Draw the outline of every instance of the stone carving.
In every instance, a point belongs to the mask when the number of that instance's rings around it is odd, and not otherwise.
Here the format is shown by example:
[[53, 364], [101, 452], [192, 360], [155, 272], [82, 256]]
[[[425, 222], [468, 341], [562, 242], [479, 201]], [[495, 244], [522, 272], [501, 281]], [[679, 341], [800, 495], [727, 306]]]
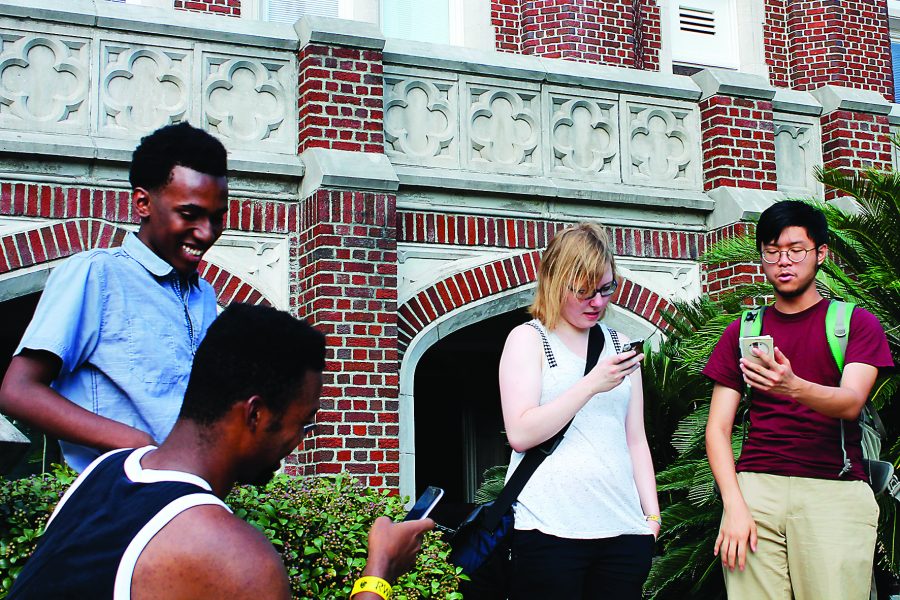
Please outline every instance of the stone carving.
[[529, 172], [539, 170], [538, 147], [541, 138], [537, 105], [537, 92], [522, 91], [516, 92], [505, 90], [477, 88], [473, 87], [471, 91], [474, 100], [469, 109], [469, 120], [470, 158], [472, 164], [500, 171]]
[[821, 163], [817, 132], [813, 125], [804, 123], [775, 121], [775, 169], [779, 190], [807, 193], [815, 193], [817, 186], [812, 176], [813, 168]]
[[226, 269], [246, 282], [252, 285], [277, 307], [283, 309], [288, 307], [288, 273], [287, 244], [284, 239], [236, 236], [226, 233], [207, 253], [206, 257], [210, 263]]
[[205, 83], [205, 117], [213, 133], [222, 137], [247, 142], [256, 142], [275, 138], [279, 129], [283, 128], [288, 112], [288, 97], [283, 84], [276, 76], [286, 65], [273, 62], [240, 58], [236, 59], [217, 58], [207, 61], [208, 77]]
[[12, 127], [44, 130], [57, 129], [62, 125], [82, 129], [87, 125], [89, 78], [89, 40], [51, 38], [46, 36], [1, 33], [2, 51], [0, 55], [0, 114]]
[[550, 131], [553, 154], [553, 163], [552, 167], [556, 174], [581, 179], [597, 179], [599, 175], [608, 178], [619, 178], [614, 160], [618, 151], [618, 127], [617, 104], [613, 101], [559, 98], [554, 100], [555, 110], [551, 117]]
[[386, 77], [385, 130], [386, 147], [390, 155], [409, 156], [414, 162], [426, 164], [432, 162], [434, 157], [450, 158], [456, 162], [452, 146], [457, 132], [457, 120], [455, 107], [450, 95], [455, 86], [449, 82], [433, 82], [420, 79], [397, 80]]
[[691, 133], [697, 128], [687, 123], [688, 119], [693, 117], [693, 113], [688, 109], [630, 104], [628, 110], [630, 165], [626, 179], [632, 182], [647, 185], [670, 185], [674, 183], [682, 187], [694, 185], [696, 166], [692, 164], [695, 154], [696, 136]]
[[102, 72], [101, 99], [101, 128], [105, 127], [120, 131], [143, 134], [165, 125], [187, 119], [189, 93], [190, 53], [175, 49], [159, 49], [147, 47], [131, 47], [108, 43], [102, 45], [101, 68]]

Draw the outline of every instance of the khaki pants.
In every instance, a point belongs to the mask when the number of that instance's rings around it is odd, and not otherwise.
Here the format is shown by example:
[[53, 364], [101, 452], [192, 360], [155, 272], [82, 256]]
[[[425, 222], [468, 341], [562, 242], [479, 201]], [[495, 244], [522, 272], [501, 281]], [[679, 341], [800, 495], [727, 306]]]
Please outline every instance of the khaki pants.
[[728, 600], [829, 600], [868, 600], [870, 589], [879, 510], [870, 487], [863, 481], [836, 481], [743, 472], [737, 475], [741, 491], [757, 525], [758, 544], [756, 553], [748, 552], [745, 571], [724, 569]]

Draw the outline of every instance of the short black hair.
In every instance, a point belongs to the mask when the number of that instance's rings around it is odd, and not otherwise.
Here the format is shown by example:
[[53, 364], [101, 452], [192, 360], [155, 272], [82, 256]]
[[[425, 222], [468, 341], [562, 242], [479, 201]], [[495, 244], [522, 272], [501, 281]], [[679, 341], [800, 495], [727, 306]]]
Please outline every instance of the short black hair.
[[784, 229], [793, 226], [803, 227], [817, 248], [824, 244], [828, 244], [828, 227], [826, 219], [823, 213], [813, 206], [804, 202], [793, 200], [786, 200], [774, 204], [762, 213], [756, 227], [756, 242], [757, 248], [777, 241]]
[[281, 416], [299, 392], [308, 371], [322, 372], [325, 364], [325, 339], [323, 334], [313, 328], [305, 320], [299, 320], [284, 312], [268, 307], [236, 303], [227, 307], [209, 328], [196, 353], [179, 418], [184, 418], [205, 426], [211, 425], [223, 417], [234, 403], [258, 394], [275, 414]]
[[222, 143], [212, 135], [185, 122], [165, 126], [142, 138], [140, 143], [133, 153], [129, 176], [132, 189], [141, 188], [150, 191], [157, 190], [165, 186], [171, 179], [173, 166], [182, 166], [215, 177], [225, 177], [227, 173], [227, 153]]

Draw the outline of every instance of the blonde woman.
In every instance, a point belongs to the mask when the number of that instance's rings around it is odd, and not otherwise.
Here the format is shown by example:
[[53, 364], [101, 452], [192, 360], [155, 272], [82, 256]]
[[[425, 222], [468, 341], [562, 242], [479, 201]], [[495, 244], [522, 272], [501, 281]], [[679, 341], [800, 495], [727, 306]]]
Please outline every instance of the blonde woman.
[[[515, 504], [515, 530], [512, 537], [513, 561], [511, 600], [534, 598], [564, 598], [568, 600], [595, 598], [640, 599], [660, 525], [654, 471], [644, 428], [642, 391], [639, 364], [644, 355], [633, 350], [617, 354], [617, 345], [628, 340], [600, 323], [617, 285], [614, 258], [605, 231], [596, 224], [583, 223], [558, 232], [543, 254], [535, 300], [529, 310], [535, 320], [512, 329], [501, 356], [499, 375], [503, 415], [508, 440], [513, 449], [507, 480], [528, 450], [550, 438], [573, 420], [560, 444], [531, 477]], [[592, 327], [601, 327], [606, 341], [597, 365], [585, 376], [588, 333]]]

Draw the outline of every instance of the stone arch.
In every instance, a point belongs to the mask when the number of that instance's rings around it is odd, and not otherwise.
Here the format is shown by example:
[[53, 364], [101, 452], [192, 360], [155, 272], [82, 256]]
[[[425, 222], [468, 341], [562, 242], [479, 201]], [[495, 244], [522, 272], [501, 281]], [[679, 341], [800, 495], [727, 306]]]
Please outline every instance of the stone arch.
[[[413, 339], [423, 331], [428, 324], [451, 312], [471, 304], [535, 282], [540, 259], [540, 249], [498, 259], [449, 276], [418, 292], [398, 308], [398, 349], [401, 360]], [[646, 287], [622, 277], [621, 284], [612, 299], [612, 304], [641, 317], [656, 327], [665, 330], [667, 326], [662, 316], [663, 312], [676, 312], [672, 302]]]
[[[49, 268], [52, 262], [88, 249], [120, 246], [129, 230], [99, 219], [87, 218], [42, 224], [29, 230], [13, 232], [0, 237], [0, 276], [22, 269], [45, 267]], [[199, 275], [209, 282], [216, 291], [218, 305], [224, 307], [233, 302], [244, 302], [254, 304], [273, 305], [272, 301], [250, 283], [243, 281], [240, 277], [217, 265], [202, 261], [198, 270]], [[36, 279], [41, 288], [46, 277]]]
[[[416, 365], [425, 352], [444, 337], [461, 328], [502, 313], [527, 306], [531, 301], [536, 282], [541, 250], [534, 250], [494, 260], [448, 276], [415, 294], [398, 308], [398, 348], [400, 359], [399, 421], [400, 427], [400, 494], [415, 496], [415, 467], [414, 382]], [[623, 277], [619, 288], [613, 297], [611, 307], [613, 311], [634, 314], [660, 329], [668, 329], [661, 312], [675, 312], [675, 306], [667, 299], [639, 284]]]

